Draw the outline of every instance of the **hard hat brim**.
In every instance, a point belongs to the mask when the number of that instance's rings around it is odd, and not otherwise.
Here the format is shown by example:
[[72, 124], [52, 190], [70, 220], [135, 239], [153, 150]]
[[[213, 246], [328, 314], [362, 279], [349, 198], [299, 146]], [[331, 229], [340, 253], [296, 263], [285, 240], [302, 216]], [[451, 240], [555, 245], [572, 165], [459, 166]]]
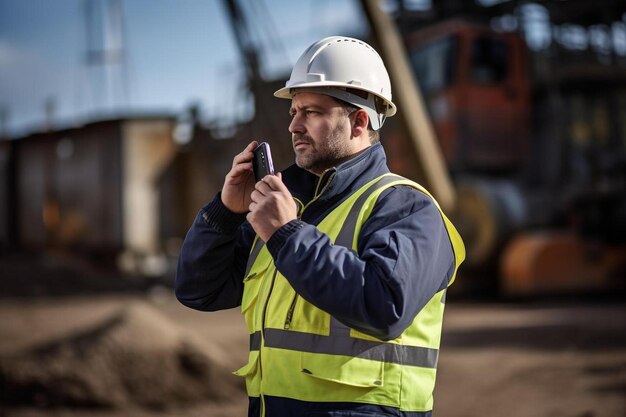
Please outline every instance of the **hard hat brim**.
[[384, 115], [388, 117], [392, 116], [396, 113], [397, 109], [395, 104], [375, 92], [357, 85], [346, 84], [341, 82], [323, 81], [318, 81], [316, 82], [309, 82], [293, 83], [282, 88], [274, 92], [274, 96], [278, 98], [289, 99], [293, 97], [294, 93], [301, 89], [311, 92], [311, 89], [319, 88], [319, 94], [324, 94], [324, 87], [330, 87], [349, 88], [367, 92], [381, 98], [389, 105]]

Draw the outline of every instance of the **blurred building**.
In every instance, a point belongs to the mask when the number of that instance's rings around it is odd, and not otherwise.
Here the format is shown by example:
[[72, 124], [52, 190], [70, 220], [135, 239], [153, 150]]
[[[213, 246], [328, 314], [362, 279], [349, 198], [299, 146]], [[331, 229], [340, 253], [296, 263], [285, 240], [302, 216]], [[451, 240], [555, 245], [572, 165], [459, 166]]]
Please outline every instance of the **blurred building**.
[[36, 133], [11, 141], [12, 155], [12, 168], [3, 172], [5, 181], [14, 183], [12, 195], [2, 214], [13, 226], [11, 246], [21, 249], [39, 251], [52, 249], [69, 250], [78, 254], [111, 257], [122, 251], [153, 253], [159, 250], [158, 191], [156, 180], [161, 172], [174, 158], [176, 146], [172, 138], [174, 118], [164, 115], [97, 121], [79, 127]]
[[271, 95], [282, 83], [259, 83], [258, 88], [261, 92], [255, 103], [258, 113], [267, 116], [230, 127], [228, 139], [218, 139], [213, 126], [200, 123], [197, 109], [190, 108], [185, 116], [158, 115], [94, 121], [78, 127], [39, 132], [9, 141], [0, 141], [0, 197], [5, 202], [0, 211], [0, 248], [38, 252], [57, 251], [107, 262], [117, 262], [123, 270], [149, 275], [163, 275], [172, 265], [166, 261], [176, 257], [185, 234], [199, 209], [210, 201], [221, 188], [225, 176], [230, 169], [233, 156], [240, 152], [251, 140], [267, 141], [271, 144], [277, 169], [282, 169], [292, 163], [288, 108], [289, 101], [276, 99]]

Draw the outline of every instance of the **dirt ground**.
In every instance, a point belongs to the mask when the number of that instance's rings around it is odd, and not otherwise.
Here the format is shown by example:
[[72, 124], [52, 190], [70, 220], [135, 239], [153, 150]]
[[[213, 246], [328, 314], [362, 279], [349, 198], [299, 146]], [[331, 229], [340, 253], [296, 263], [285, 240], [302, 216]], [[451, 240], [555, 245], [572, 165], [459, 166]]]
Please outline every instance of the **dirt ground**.
[[[178, 304], [169, 286], [116, 276], [110, 271], [94, 269], [84, 262], [49, 256], [37, 258], [16, 256], [0, 258], [0, 417], [117, 417], [128, 416], [217, 417], [246, 416], [247, 404], [243, 381], [230, 373], [246, 362], [248, 335], [238, 309], [212, 313], [195, 312]], [[626, 417], [626, 298], [623, 294], [497, 303], [460, 300], [451, 289], [447, 306], [433, 413], [437, 417]]]
[[[435, 417], [537, 416], [554, 417], [626, 417], [626, 301], [608, 300], [505, 304], [448, 302], [435, 399]], [[134, 416], [246, 416], [246, 399], [238, 378], [228, 373], [245, 362], [248, 336], [237, 309], [215, 313], [199, 313], [180, 306], [167, 288], [156, 288], [147, 295], [106, 296], [84, 295], [78, 297], [13, 299], [0, 301], [0, 359], [9, 360], [55, 341], [72, 339], [75, 334], [83, 334], [121, 311], [141, 311], [130, 319], [137, 327], [127, 326], [130, 332], [140, 338], [139, 330], [154, 327], [153, 332], [169, 334], [168, 339], [174, 340], [172, 329], [207, 349], [209, 357], [220, 364], [219, 377], [224, 386], [237, 387], [225, 398], [197, 400], [156, 409], [130, 403], [122, 406], [90, 408], [39, 405], [2, 406], [0, 416], [31, 417], [56, 416], [99, 416], [103, 417]], [[187, 385], [182, 383], [173, 389], [187, 390]], [[224, 390], [221, 384], [214, 389]]]

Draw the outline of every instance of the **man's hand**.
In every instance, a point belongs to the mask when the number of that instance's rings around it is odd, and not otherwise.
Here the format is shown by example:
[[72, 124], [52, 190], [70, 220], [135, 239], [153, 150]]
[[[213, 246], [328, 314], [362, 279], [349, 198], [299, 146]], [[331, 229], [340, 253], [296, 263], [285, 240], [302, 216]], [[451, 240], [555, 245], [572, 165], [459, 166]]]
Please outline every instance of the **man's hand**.
[[280, 172], [276, 175], [270, 175], [266, 176], [256, 184], [255, 188], [251, 195], [251, 202], [249, 206], [250, 211], [247, 216], [247, 220], [252, 226], [255, 231], [264, 242], [267, 242], [270, 238], [280, 227], [297, 218], [297, 207], [290, 192], [282, 181], [282, 176]]
[[221, 195], [222, 202], [226, 208], [235, 213], [246, 213], [251, 202], [250, 196], [255, 187], [255, 181], [252, 162], [253, 158], [253, 152], [259, 143], [253, 141], [239, 154], [234, 157], [232, 167], [230, 171], [226, 176]]

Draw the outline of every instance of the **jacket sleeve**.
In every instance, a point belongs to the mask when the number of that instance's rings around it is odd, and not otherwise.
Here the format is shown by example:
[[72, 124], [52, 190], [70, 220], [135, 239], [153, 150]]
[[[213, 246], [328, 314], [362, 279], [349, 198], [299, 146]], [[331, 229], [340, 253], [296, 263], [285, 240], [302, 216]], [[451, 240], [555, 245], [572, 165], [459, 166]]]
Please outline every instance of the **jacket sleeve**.
[[350, 327], [383, 340], [395, 339], [411, 324], [415, 317], [436, 292], [446, 287], [454, 270], [455, 261], [450, 240], [439, 211], [428, 196], [410, 187], [401, 186], [386, 190], [380, 197], [370, 217], [362, 227], [358, 240], [358, 253], [344, 247], [332, 245], [327, 236], [312, 225], [299, 221], [294, 221], [280, 229], [268, 240], [268, 248], [279, 271], [283, 274], [298, 293], [308, 301]]
[[179, 256], [175, 284], [175, 295], [181, 303], [191, 308], [204, 311], [212, 311], [231, 308], [240, 305], [243, 291], [243, 277], [249, 252], [254, 235], [252, 228], [245, 220], [245, 214], [232, 213], [223, 205], [219, 195], [199, 212], [186, 236]]

